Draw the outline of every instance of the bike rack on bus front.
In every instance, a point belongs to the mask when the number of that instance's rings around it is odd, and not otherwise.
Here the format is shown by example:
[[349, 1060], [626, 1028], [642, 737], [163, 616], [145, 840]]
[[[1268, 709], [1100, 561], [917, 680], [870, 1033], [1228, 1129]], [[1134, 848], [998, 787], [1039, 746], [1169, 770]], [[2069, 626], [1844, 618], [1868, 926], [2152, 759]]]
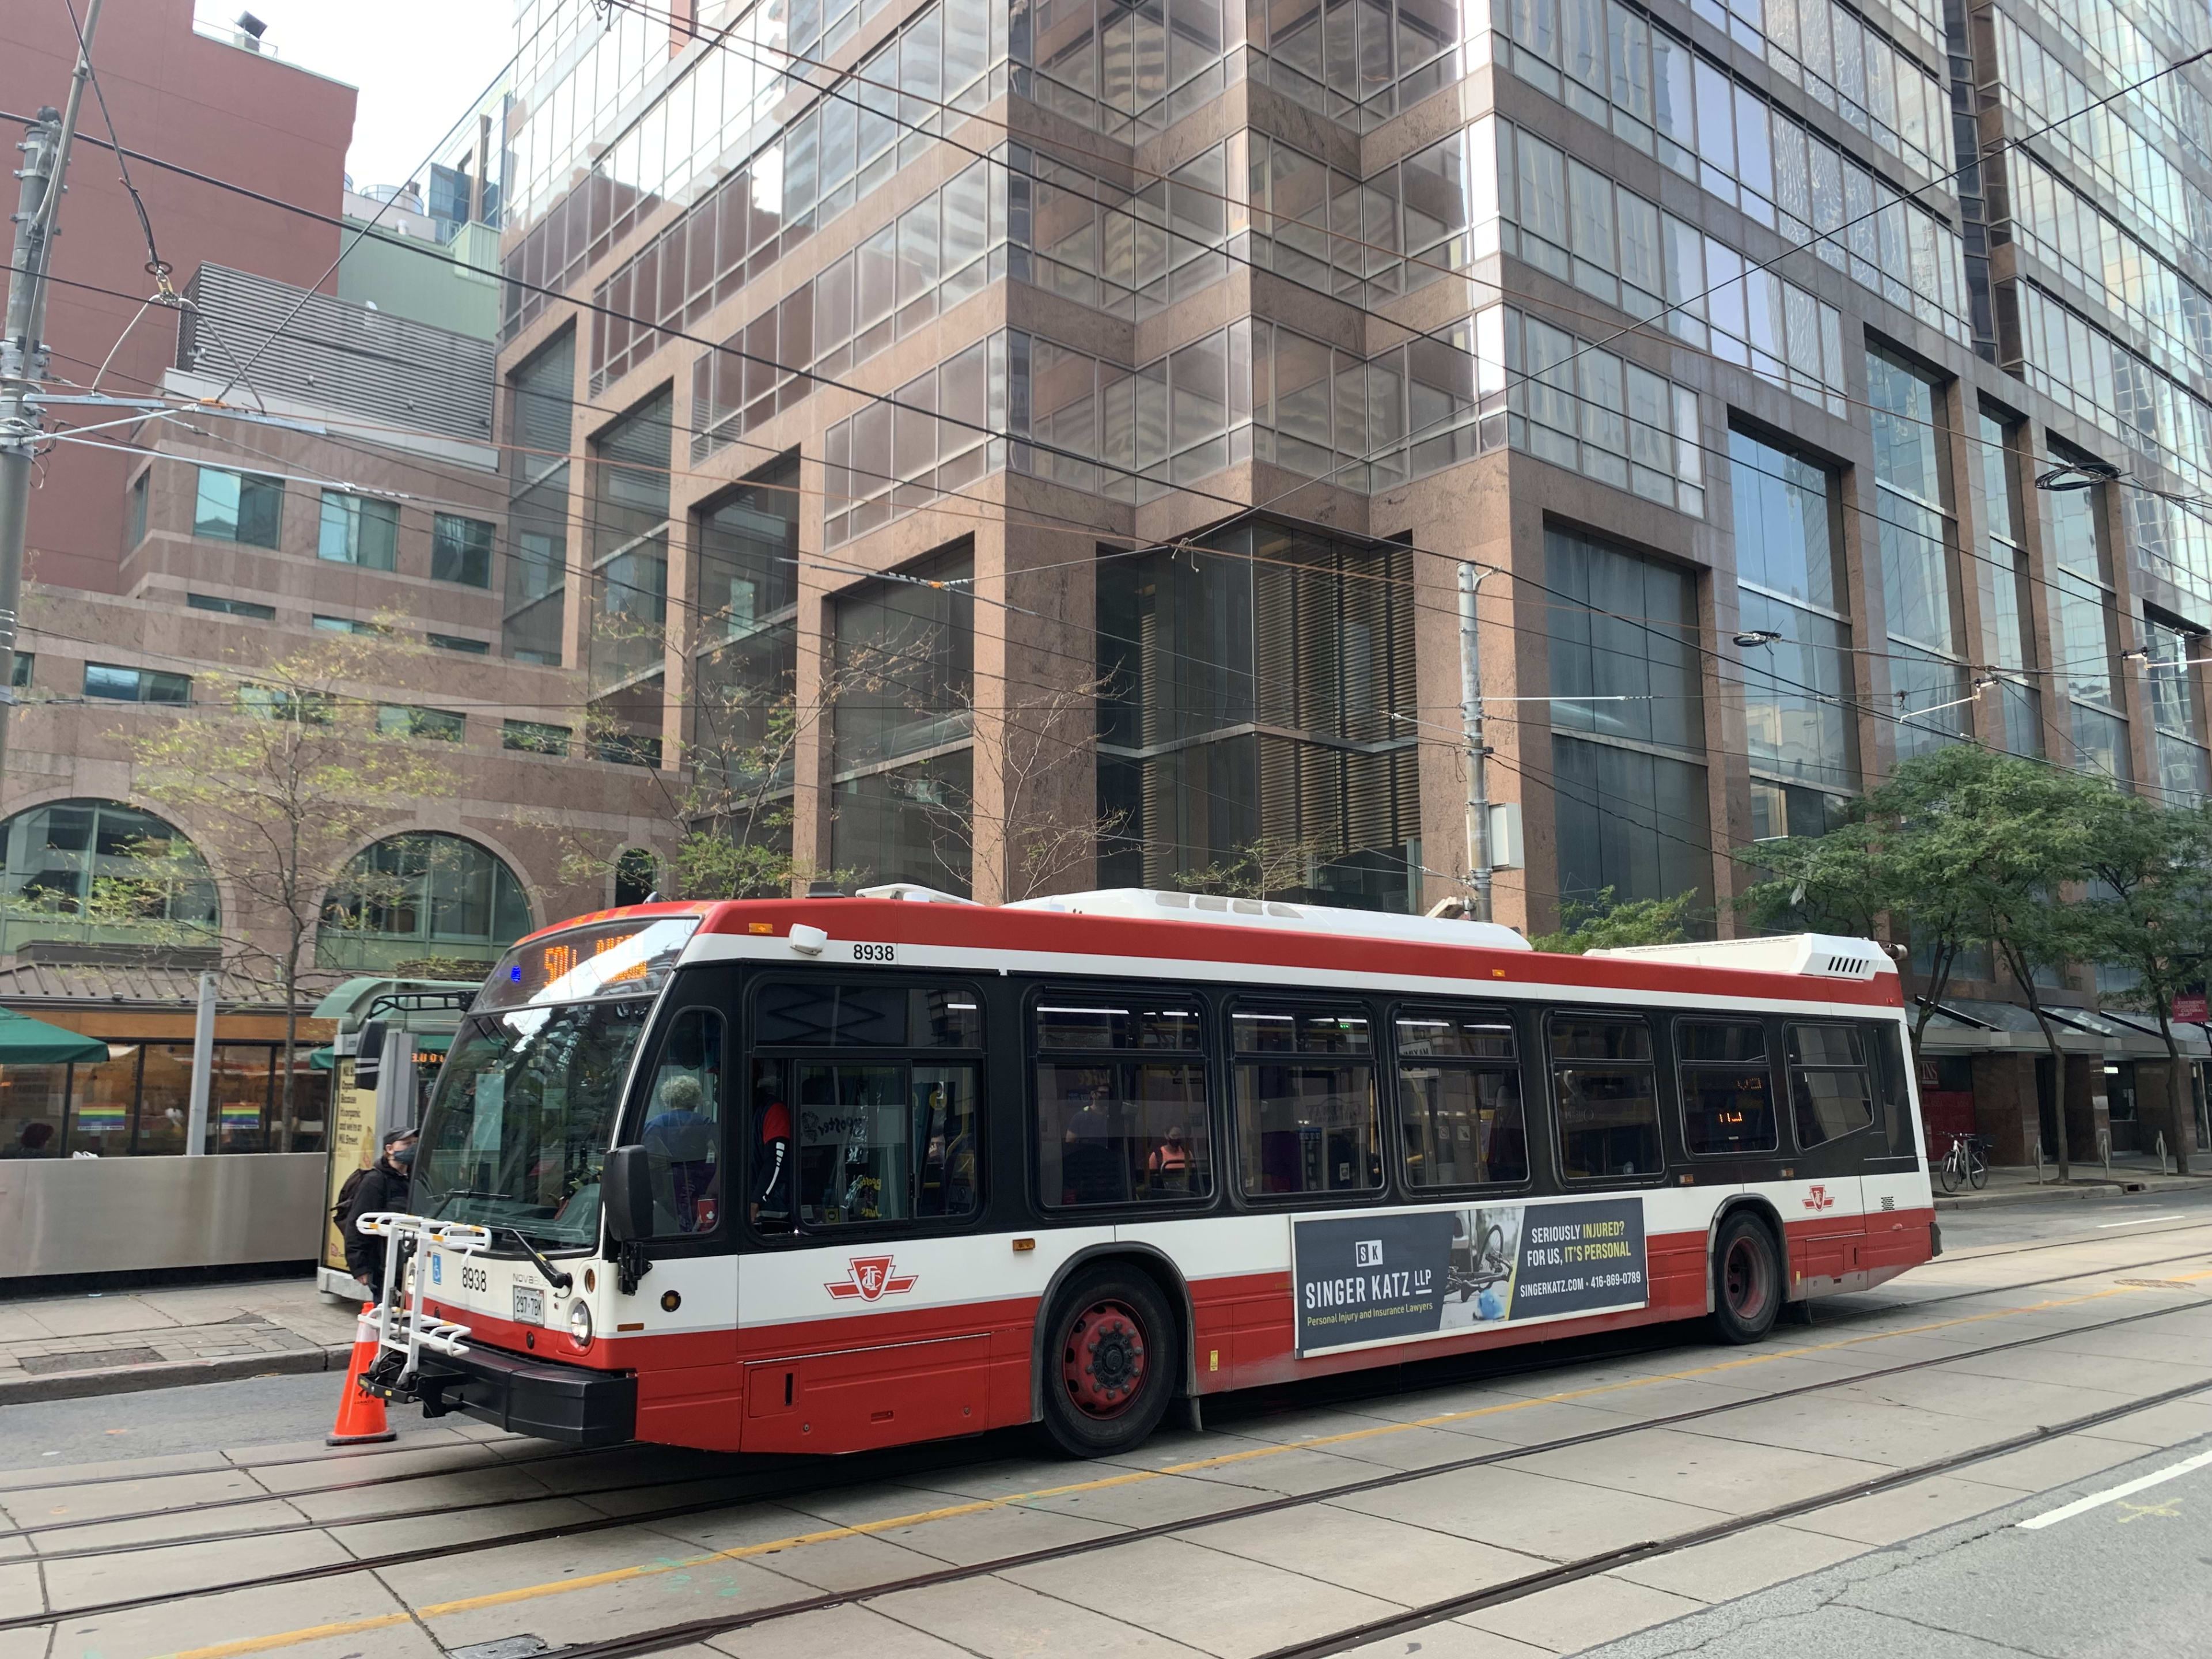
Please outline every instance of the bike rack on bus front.
[[[385, 1295], [372, 1321], [377, 1331], [380, 1371], [386, 1353], [400, 1357], [398, 1375], [380, 1382], [377, 1391], [396, 1396], [407, 1395], [418, 1372], [423, 1350], [457, 1358], [468, 1352], [462, 1340], [471, 1334], [471, 1327], [430, 1316], [426, 1311], [425, 1287], [431, 1279], [429, 1263], [444, 1252], [465, 1258], [490, 1247], [494, 1237], [488, 1227], [381, 1211], [362, 1215], [356, 1224], [362, 1233], [386, 1239]], [[407, 1283], [406, 1264], [412, 1256], [416, 1267], [411, 1287]]]

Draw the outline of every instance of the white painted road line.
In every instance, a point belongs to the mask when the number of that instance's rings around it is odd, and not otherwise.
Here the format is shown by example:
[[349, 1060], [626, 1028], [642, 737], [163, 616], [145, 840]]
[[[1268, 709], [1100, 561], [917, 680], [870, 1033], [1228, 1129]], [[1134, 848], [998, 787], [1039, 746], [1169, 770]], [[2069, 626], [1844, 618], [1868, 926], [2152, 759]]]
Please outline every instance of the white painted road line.
[[2021, 1529], [2040, 1529], [2164, 1482], [2212, 1463], [2212, 1451], [2204, 1452], [2176, 1464], [2017, 1523]]
[[2099, 1224], [2099, 1230], [2102, 1230], [2185, 1218], [2180, 1213], [2162, 1215]]

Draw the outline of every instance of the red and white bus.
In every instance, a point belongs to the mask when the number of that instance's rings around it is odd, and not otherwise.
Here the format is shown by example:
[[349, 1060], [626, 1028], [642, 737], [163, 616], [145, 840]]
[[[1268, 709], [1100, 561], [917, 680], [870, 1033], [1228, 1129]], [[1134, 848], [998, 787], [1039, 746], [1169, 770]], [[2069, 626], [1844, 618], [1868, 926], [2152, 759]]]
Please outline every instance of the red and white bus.
[[492, 1228], [490, 1250], [422, 1259], [421, 1312], [470, 1328], [465, 1356], [428, 1356], [409, 1389], [433, 1415], [453, 1410], [574, 1445], [641, 1440], [723, 1450], [836, 1453], [1040, 1421], [1068, 1452], [1098, 1455], [1141, 1441], [1174, 1403], [1228, 1389], [1661, 1322], [1707, 1318], [1725, 1340], [1757, 1340], [1787, 1302], [1871, 1286], [1931, 1257], [1938, 1243], [1897, 973], [1875, 943], [1808, 936], [1557, 957], [1492, 925], [1126, 889], [988, 908], [904, 886], [852, 898], [647, 905], [594, 915], [523, 939], [498, 966], [457, 1036], [426, 1115], [411, 1204], [422, 1217]]

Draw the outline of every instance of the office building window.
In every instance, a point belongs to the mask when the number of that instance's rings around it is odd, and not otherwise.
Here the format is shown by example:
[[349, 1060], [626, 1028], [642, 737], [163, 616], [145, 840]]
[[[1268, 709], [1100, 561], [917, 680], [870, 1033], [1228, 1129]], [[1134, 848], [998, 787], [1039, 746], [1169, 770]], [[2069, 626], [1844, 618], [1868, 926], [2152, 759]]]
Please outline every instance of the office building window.
[[272, 605], [221, 596], [187, 593], [186, 602], [189, 609], [264, 621], [273, 621], [276, 612]]
[[1555, 802], [1560, 895], [1587, 901], [1610, 889], [1614, 900], [1670, 898], [1688, 890], [1710, 893], [1711, 872], [1699, 647], [1693, 578], [1673, 565], [1571, 532], [1547, 527], [1545, 535]]
[[1969, 675], [1960, 652], [1954, 594], [1956, 529], [1945, 456], [1944, 398], [1935, 380], [1887, 352], [1869, 349], [1867, 359], [1874, 433], [1876, 538], [1887, 637], [1894, 738], [1900, 760], [1955, 740], [1970, 732]]
[[432, 543], [431, 574], [434, 579], [484, 589], [491, 586], [491, 565], [495, 526], [489, 522], [443, 513], [434, 515]]
[[280, 478], [204, 466], [198, 468], [193, 533], [199, 537], [270, 549], [280, 546], [284, 483]]
[[520, 752], [560, 757], [568, 756], [573, 729], [569, 726], [509, 718], [503, 722], [501, 748]]
[[428, 631], [425, 635], [428, 644], [434, 648], [465, 654], [484, 655], [489, 653], [489, 644], [486, 641]]
[[1729, 437], [1739, 599], [1739, 631], [1776, 635], [1771, 643], [1742, 649], [1747, 740], [1758, 837], [1820, 833], [1838, 804], [1827, 799], [1859, 785], [1855, 729], [1847, 708], [1854, 696], [1850, 626], [1841, 605], [1835, 481], [1832, 471], [1741, 431]]
[[380, 705], [377, 713], [378, 730], [387, 736], [418, 738], [457, 743], [464, 740], [466, 718], [459, 713], [412, 706]]
[[130, 484], [127, 508], [125, 550], [134, 548], [145, 539], [148, 529], [149, 484], [151, 466], [137, 473]]
[[393, 501], [326, 490], [320, 498], [318, 553], [319, 558], [386, 572], [396, 569], [398, 505]]
[[1996, 693], [2002, 700], [2005, 747], [2014, 755], [2032, 757], [2042, 754], [2041, 693], [2035, 672], [2039, 662], [2030, 601], [2032, 568], [2021, 531], [2021, 479], [2018, 430], [1985, 411], [1978, 415], [1979, 465], [1975, 471], [1984, 529], [1984, 552], [1978, 574], [1992, 645], [1990, 661], [1999, 683]]
[[[2055, 612], [2057, 670], [2050, 678], [2056, 693], [2071, 700], [2069, 713], [2075, 769], [2129, 785], [2133, 780], [2127, 725], [2122, 712], [2119, 620], [2111, 582], [2111, 558], [2104, 527], [2106, 493], [2113, 487], [2102, 482], [2083, 487], [2063, 487], [2040, 493], [2051, 561], [2058, 568], [2049, 594]], [[2074, 465], [2081, 459], [2055, 446], [2050, 459], [2058, 468]], [[2062, 484], [2079, 486], [2084, 482], [2078, 471], [2059, 480]]]
[[83, 694], [87, 698], [147, 703], [185, 704], [191, 702], [191, 678], [185, 675], [148, 669], [93, 663], [85, 665]]

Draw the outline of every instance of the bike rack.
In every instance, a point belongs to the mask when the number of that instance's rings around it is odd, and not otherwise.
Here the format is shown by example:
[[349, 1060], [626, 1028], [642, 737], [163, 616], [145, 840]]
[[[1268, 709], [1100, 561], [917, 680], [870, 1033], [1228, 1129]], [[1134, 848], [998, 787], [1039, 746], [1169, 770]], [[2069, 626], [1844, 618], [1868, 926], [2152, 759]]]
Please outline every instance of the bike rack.
[[[398, 1392], [407, 1389], [420, 1370], [420, 1357], [424, 1350], [456, 1358], [468, 1352], [462, 1340], [471, 1334], [471, 1327], [428, 1315], [423, 1291], [428, 1261], [447, 1252], [464, 1258], [490, 1248], [494, 1237], [488, 1227], [381, 1211], [362, 1215], [356, 1224], [360, 1233], [386, 1239], [385, 1295], [371, 1322], [376, 1330], [379, 1352], [400, 1356], [400, 1369], [391, 1386]], [[411, 1288], [406, 1282], [408, 1259], [414, 1258], [416, 1268]]]

